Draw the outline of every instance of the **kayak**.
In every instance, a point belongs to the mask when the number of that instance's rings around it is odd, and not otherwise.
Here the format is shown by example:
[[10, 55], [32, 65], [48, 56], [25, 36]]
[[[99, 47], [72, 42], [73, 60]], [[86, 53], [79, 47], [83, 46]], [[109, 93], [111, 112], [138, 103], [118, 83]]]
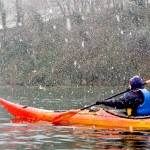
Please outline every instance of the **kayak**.
[[[82, 111], [71, 117], [65, 118], [61, 123], [65, 125], [77, 124], [92, 125], [98, 126], [113, 127], [133, 128], [139, 129], [143, 128], [146, 129], [150, 129], [150, 116], [149, 116], [129, 117], [124, 114], [120, 114], [112, 111], [108, 111], [101, 109], [100, 110], [93, 112], [88, 111], [90, 110], [86, 110]], [[61, 111], [47, 110], [31, 107], [25, 106], [18, 104], [16, 104], [0, 98], [0, 104], [12, 115], [16, 118], [27, 119], [25, 120], [34, 121], [47, 121], [52, 123], [52, 122], [54, 118], [55, 117], [62, 113]]]

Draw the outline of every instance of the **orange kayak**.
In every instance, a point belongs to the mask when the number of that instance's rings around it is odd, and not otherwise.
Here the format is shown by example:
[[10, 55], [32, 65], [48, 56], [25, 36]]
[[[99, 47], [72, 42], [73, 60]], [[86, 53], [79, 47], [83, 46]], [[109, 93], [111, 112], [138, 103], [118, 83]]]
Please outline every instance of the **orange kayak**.
[[[75, 115], [71, 117], [67, 118], [61, 122], [61, 123], [65, 125], [72, 124], [79, 124], [92, 125], [108, 127], [115, 127], [141, 129], [150, 129], [150, 117], [146, 116], [148, 117], [130, 118], [126, 117], [117, 115], [112, 113], [113, 112], [108, 112], [104, 110], [100, 110], [95, 112], [90, 112], [87, 110], [83, 111], [82, 111]], [[0, 98], [0, 104], [11, 114], [15, 117], [18, 118], [25, 119], [31, 121], [31, 120], [36, 121], [45, 121], [52, 122], [53, 118], [62, 113], [63, 112], [58, 112], [51, 110], [47, 110], [30, 107], [17, 104], [16, 104]]]

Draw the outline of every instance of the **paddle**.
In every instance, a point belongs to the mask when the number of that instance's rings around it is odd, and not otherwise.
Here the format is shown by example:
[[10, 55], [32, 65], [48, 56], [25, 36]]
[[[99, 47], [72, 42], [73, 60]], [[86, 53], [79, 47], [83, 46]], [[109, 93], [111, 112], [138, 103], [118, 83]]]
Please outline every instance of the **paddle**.
[[[78, 110], [75, 110], [64, 112], [60, 114], [55, 117], [54, 117], [52, 122], [55, 124], [56, 124], [65, 119], [73, 116], [79, 112], [86, 109], [96, 105], [98, 104], [94, 103], [90, 105], [85, 107]], [[128, 89], [124, 91], [115, 95], [110, 97], [106, 99], [103, 100], [107, 100], [115, 97], [125, 93], [131, 90]]]
[[[60, 114], [55, 117], [54, 117], [52, 122], [54, 123], [52, 124], [56, 124], [60, 122], [65, 119], [73, 116], [81, 111], [96, 105], [98, 104], [96, 102], [88, 106], [82, 108], [78, 110], [75, 110], [64, 112]], [[128, 89], [122, 92], [117, 94], [103, 100], [107, 100], [115, 97], [130, 91], [130, 89]], [[149, 84], [150, 84], [150, 80], [148, 80], [142, 85]]]

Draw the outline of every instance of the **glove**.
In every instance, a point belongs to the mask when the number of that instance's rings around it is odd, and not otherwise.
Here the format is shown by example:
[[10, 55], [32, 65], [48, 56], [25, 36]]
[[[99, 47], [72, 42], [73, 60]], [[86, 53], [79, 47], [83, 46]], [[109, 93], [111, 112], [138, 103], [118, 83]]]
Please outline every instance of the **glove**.
[[97, 105], [103, 104], [103, 101], [101, 100], [99, 101], [97, 101], [96, 104]]

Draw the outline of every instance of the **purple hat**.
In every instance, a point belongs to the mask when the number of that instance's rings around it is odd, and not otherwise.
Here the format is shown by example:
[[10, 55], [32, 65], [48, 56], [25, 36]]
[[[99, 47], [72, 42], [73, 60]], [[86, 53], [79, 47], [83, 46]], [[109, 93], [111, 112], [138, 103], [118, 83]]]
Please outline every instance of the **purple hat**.
[[135, 77], [132, 77], [129, 81], [130, 84], [132, 89], [141, 88], [143, 88], [143, 82], [142, 78], [138, 76], [133, 76]]

